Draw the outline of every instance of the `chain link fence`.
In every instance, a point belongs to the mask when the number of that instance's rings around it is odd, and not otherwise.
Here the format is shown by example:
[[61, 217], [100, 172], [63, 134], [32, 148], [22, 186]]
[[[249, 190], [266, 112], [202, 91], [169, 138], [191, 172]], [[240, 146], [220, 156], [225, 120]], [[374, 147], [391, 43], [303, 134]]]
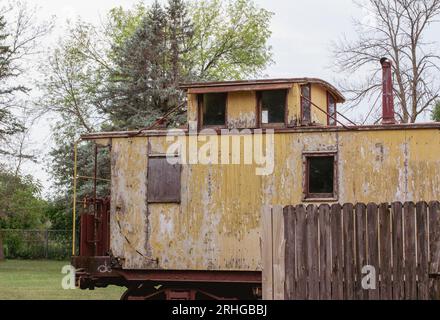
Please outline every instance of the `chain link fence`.
[[[42, 259], [59, 260], [70, 259], [72, 252], [72, 230], [32, 230], [10, 229], [0, 229], [0, 236], [3, 241], [3, 246], [5, 257], [8, 259]], [[79, 240], [79, 233], [76, 239]], [[78, 248], [78, 243], [75, 247]]]

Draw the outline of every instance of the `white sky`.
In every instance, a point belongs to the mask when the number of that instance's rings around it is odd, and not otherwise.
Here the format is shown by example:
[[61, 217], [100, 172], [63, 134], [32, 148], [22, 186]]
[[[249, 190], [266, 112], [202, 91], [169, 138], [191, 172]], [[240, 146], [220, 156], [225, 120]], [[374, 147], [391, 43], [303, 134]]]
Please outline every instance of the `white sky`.
[[[330, 42], [345, 34], [349, 36], [354, 34], [351, 30], [353, 16], [361, 18], [364, 13], [355, 6], [352, 0], [254, 0], [259, 6], [275, 13], [273, 14], [271, 29], [273, 33], [270, 43], [273, 49], [275, 65], [269, 66], [265, 73], [271, 78], [282, 77], [317, 77], [334, 83], [335, 76], [329, 66], [331, 65]], [[84, 20], [91, 22], [97, 22], [106, 15], [109, 9], [118, 6], [130, 8], [140, 0], [27, 0], [30, 4], [40, 6], [39, 15], [43, 18], [55, 15], [57, 19], [57, 26], [48, 43], [55, 41], [58, 37], [62, 36], [66, 19], [74, 19], [79, 16]], [[34, 143], [41, 147], [41, 164], [28, 166], [27, 170], [40, 179], [47, 190], [50, 183], [44, 168], [48, 165], [44, 163], [45, 155], [50, 147], [50, 131], [47, 121], [43, 121], [34, 129], [33, 136]], [[435, 25], [434, 35], [440, 34], [440, 27]], [[143, 1], [148, 4], [154, 2], [151, 0]]]

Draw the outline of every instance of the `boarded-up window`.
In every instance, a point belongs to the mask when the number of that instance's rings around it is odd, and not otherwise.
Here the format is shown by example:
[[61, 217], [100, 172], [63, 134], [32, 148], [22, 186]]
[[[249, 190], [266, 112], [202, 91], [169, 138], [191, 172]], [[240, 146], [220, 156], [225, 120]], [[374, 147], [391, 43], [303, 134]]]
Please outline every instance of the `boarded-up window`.
[[166, 156], [161, 156], [159, 157], [150, 157], [148, 163], [148, 199], [147, 197], [149, 203], [181, 203], [181, 164], [171, 164]]
[[306, 85], [302, 85], [301, 88], [301, 97], [302, 95], [301, 102], [302, 125], [307, 125], [311, 123], [311, 102], [310, 104], [311, 98], [311, 88], [310, 84]]

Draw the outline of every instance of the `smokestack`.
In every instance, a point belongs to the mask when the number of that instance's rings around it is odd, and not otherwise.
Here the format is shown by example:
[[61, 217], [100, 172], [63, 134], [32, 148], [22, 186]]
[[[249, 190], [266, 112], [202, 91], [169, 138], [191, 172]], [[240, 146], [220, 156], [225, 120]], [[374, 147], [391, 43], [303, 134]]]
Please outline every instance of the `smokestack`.
[[381, 58], [380, 62], [382, 66], [383, 74], [383, 92], [382, 115], [382, 124], [395, 124], [394, 105], [393, 89], [392, 72], [392, 61], [386, 58]]

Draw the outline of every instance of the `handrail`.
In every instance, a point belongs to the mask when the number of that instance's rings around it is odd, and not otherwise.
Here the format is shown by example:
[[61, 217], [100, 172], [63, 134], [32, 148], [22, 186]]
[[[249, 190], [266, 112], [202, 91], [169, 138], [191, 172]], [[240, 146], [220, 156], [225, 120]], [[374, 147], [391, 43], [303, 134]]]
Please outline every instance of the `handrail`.
[[156, 126], [162, 123], [166, 120], [167, 120], [169, 116], [176, 112], [185, 105], [185, 101], [174, 108], [170, 110], [163, 116], [155, 121], [151, 126], [141, 129], [138, 131], [131, 135], [131, 137], [135, 137], [140, 135], [141, 134], [145, 131], [153, 130]]
[[[356, 129], [348, 127], [337, 119], [337, 117], [330, 114], [321, 108], [313, 102], [308, 98], [302, 95], [301, 96], [301, 97], [309, 102], [315, 107], [319, 110], [324, 113], [331, 118], [348, 130], [356, 130]], [[352, 125], [357, 126], [355, 123], [337, 111], [335, 111], [337, 114], [341, 116], [352, 124]]]
[[90, 180], [94, 180], [96, 179], [98, 181], [111, 182], [111, 179], [97, 178], [86, 176], [77, 176], [77, 179]]

